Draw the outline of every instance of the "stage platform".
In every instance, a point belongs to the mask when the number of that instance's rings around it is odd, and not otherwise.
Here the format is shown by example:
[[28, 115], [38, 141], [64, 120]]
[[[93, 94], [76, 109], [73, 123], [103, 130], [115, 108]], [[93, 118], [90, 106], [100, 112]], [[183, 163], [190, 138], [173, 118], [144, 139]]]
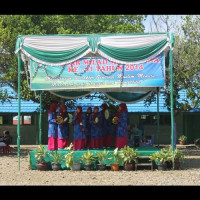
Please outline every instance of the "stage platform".
[[[156, 147], [152, 146], [141, 146], [133, 149], [137, 149], [137, 154], [138, 152], [139, 156], [149, 156], [155, 152], [160, 151], [160, 149]], [[34, 150], [30, 151], [30, 168], [33, 170], [37, 170], [36, 166], [35, 151], [37, 150]], [[81, 158], [82, 154], [88, 151], [86, 150], [88, 149], [83, 149], [85, 150], [76, 150], [74, 154], [74, 158], [77, 159]], [[112, 155], [108, 155], [107, 157], [111, 157], [113, 159], [108, 160], [107, 158], [106, 161], [106, 166], [110, 166], [110, 163], [114, 163], [112, 162], [114, 161]], [[95, 157], [96, 152], [105, 150], [103, 149], [89, 149], [94, 155]], [[64, 170], [68, 170], [70, 169], [66, 167], [65, 162], [64, 160], [61, 164], [61, 168]], [[67, 154], [68, 150], [60, 149], [56, 152], [61, 152], [62, 156], [63, 155]], [[115, 148], [114, 147], [106, 148], [106, 150], [107, 150], [112, 154]], [[45, 160], [51, 162], [50, 158], [46, 157]], [[120, 166], [123, 166], [123, 164], [124, 163], [120, 162]], [[49, 165], [49, 170], [51, 167], [51, 165]], [[44, 147], [47, 149], [47, 146]], [[83, 168], [84, 170], [84, 167]]]

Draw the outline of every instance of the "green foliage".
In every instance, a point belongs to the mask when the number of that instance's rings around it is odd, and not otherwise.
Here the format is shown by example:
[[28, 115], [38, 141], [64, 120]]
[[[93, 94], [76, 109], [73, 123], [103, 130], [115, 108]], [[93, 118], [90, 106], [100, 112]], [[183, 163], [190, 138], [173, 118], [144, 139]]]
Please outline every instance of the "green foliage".
[[48, 152], [48, 155], [51, 159], [51, 163], [62, 164], [60, 163], [64, 160], [64, 156], [60, 154], [62, 153], [60, 152], [55, 151], [51, 152]]
[[41, 162], [45, 161], [45, 157], [47, 156], [47, 151], [46, 151], [44, 146], [43, 145], [39, 145], [36, 150], [35, 153], [35, 157], [37, 162]]
[[120, 153], [119, 154], [122, 159], [123, 163], [128, 164], [132, 162], [133, 160], [136, 164], [137, 162], [138, 155], [137, 151], [136, 153], [137, 149], [136, 150], [132, 150], [134, 149], [128, 146], [123, 146], [125, 147], [120, 149]]
[[86, 153], [83, 153], [81, 158], [84, 164], [92, 164], [94, 162], [95, 158], [94, 159], [94, 154], [88, 149]]
[[72, 169], [72, 167], [74, 159], [74, 151], [72, 149], [73, 145], [71, 142], [70, 146], [65, 148], [66, 150], [70, 150], [69, 151], [65, 156], [65, 162], [66, 166]]
[[[150, 156], [150, 160], [155, 161], [156, 164], [163, 164], [168, 161], [168, 162], [172, 162], [173, 158], [173, 153], [171, 145], [169, 148], [162, 148], [160, 152], [156, 152], [154, 153]], [[177, 147], [174, 151], [174, 161], [182, 160], [184, 159], [184, 155], [182, 151], [177, 149]]]
[[111, 156], [112, 154], [113, 158], [111, 157], [107, 158], [110, 160], [114, 158], [114, 163], [119, 163], [121, 159], [118, 149], [119, 148], [115, 148], [113, 152], [114, 153], [110, 153]]
[[104, 151], [100, 152], [96, 152], [96, 158], [97, 158], [99, 163], [101, 164], [105, 164], [106, 158], [106, 157], [109, 153], [109, 151], [105, 151], [107, 150], [105, 148]]
[[178, 139], [180, 141], [185, 141], [186, 143], [187, 137], [185, 135], [181, 135]]
[[[18, 80], [17, 82], [18, 75], [17, 71], [18, 67], [17, 57], [14, 52], [16, 42], [18, 35], [28, 35], [61, 34], [78, 34], [113, 33], [140, 33], [144, 31], [144, 27], [143, 22], [147, 17], [143, 15], [0, 15], [0, 75], [0, 83], [4, 85], [8, 85], [12, 88], [17, 92], [18, 84]], [[21, 76], [21, 95], [22, 99], [28, 100], [32, 100], [35, 102], [39, 102], [39, 98], [36, 97], [34, 92], [29, 90], [27, 78], [24, 72]], [[43, 109], [48, 109], [52, 100], [55, 100], [59, 102], [62, 100], [60, 97], [56, 97], [52, 94], [46, 91], [42, 93], [42, 99]], [[9, 97], [1, 93], [0, 96], [0, 100], [4, 98], [8, 99], [14, 97]], [[70, 100], [69, 103], [72, 107], [75, 101]]]

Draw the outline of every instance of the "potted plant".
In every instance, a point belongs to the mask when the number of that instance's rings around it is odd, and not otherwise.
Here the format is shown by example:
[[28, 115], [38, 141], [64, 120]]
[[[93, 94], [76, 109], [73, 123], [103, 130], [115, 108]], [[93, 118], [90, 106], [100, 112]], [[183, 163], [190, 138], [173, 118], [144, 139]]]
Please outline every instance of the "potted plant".
[[115, 148], [112, 154], [113, 158], [111, 157], [107, 159], [113, 159], [114, 157], [114, 163], [111, 163], [110, 166], [112, 171], [119, 171], [119, 167], [120, 157], [118, 150], [118, 148]]
[[156, 152], [151, 155], [150, 158], [151, 161], [154, 161], [158, 168], [158, 170], [165, 170], [167, 165], [166, 162], [168, 160], [167, 157], [166, 153], [165, 153], [161, 150], [160, 152]]
[[69, 147], [65, 148], [66, 149], [70, 151], [65, 155], [65, 161], [66, 167], [67, 167], [74, 171], [79, 171], [81, 168], [81, 162], [75, 161], [74, 156], [74, 151], [72, 150], [73, 144], [71, 143]]
[[97, 169], [100, 170], [105, 170], [106, 166], [105, 164], [106, 156], [108, 155], [109, 151], [105, 151], [107, 150], [105, 148], [104, 151], [100, 152], [96, 152], [96, 157], [99, 163], [98, 165], [97, 163]]
[[200, 138], [198, 138], [194, 140], [194, 144], [198, 147], [200, 147]]
[[85, 169], [87, 170], [91, 170], [92, 168], [93, 163], [95, 159], [93, 153], [88, 149], [86, 153], [83, 153], [81, 158], [84, 164]]
[[48, 155], [51, 159], [52, 169], [53, 171], [57, 171], [61, 169], [61, 163], [64, 159], [64, 156], [60, 154], [62, 153], [60, 152], [55, 151], [48, 153]]
[[174, 169], [179, 169], [180, 167], [180, 161], [184, 159], [184, 155], [182, 151], [177, 149], [177, 147], [174, 152]]
[[178, 140], [180, 141], [178, 142], [182, 145], [184, 145], [186, 143], [187, 137], [185, 135], [181, 135]]
[[44, 146], [43, 145], [39, 145], [36, 150], [35, 152], [36, 164], [37, 169], [41, 171], [46, 171], [48, 167], [48, 163], [49, 162], [45, 161], [46, 154], [47, 156], [47, 151], [46, 151]]
[[119, 154], [122, 159], [122, 160], [124, 164], [124, 169], [128, 171], [133, 170], [135, 166], [135, 163], [137, 163], [138, 152], [137, 154], [136, 150], [132, 150], [134, 149], [128, 146], [123, 146], [125, 147], [120, 149], [120, 153]]

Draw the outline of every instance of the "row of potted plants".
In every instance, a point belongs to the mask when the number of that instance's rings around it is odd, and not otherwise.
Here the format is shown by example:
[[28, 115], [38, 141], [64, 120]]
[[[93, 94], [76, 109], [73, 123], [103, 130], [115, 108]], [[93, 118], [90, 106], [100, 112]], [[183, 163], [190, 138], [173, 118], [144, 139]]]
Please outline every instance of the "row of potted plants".
[[[172, 148], [171, 146], [168, 148], [162, 148], [160, 152], [156, 152], [154, 153], [150, 156], [150, 160], [154, 161], [158, 168], [158, 170], [172, 169], [172, 165], [173, 155]], [[180, 169], [180, 161], [184, 159], [184, 155], [182, 151], [176, 148], [174, 151], [174, 169]]]
[[[128, 146], [121, 148], [119, 153], [118, 148], [117, 148], [111, 153], [105, 149], [102, 151], [96, 152], [95, 154], [88, 149], [87, 151], [82, 154], [81, 158], [76, 159], [75, 153], [72, 149], [73, 144], [69, 144], [71, 145], [66, 149], [70, 151], [65, 155], [61, 155], [61, 153], [56, 151], [48, 152], [45, 150], [44, 146], [40, 145], [37, 149], [35, 153], [36, 163], [36, 167], [40, 170], [47, 170], [49, 162], [45, 162], [45, 157], [49, 157], [51, 160], [51, 165], [53, 170], [57, 170], [61, 169], [61, 164], [64, 160], [66, 167], [71, 169], [75, 171], [80, 170], [83, 163], [85, 170], [97, 169], [98, 170], [106, 170], [106, 159], [111, 160], [110, 167], [112, 171], [119, 171], [119, 163], [122, 162], [124, 166], [124, 170], [128, 171], [133, 170], [135, 165], [138, 161], [138, 153], [132, 148]], [[156, 152], [150, 156], [150, 160], [154, 162], [158, 167], [159, 171], [161, 169], [172, 168], [172, 148], [171, 147], [167, 148], [163, 148], [160, 152]], [[174, 153], [175, 169], [179, 169], [180, 165], [180, 160], [184, 159], [184, 156], [181, 150], [175, 149]]]
[[[75, 153], [72, 149], [73, 145], [72, 144], [67, 148], [66, 149], [70, 151], [65, 155], [61, 155], [61, 153], [56, 151], [47, 152], [44, 146], [40, 145], [36, 150], [35, 155], [36, 161], [36, 165], [37, 169], [42, 170], [47, 170], [49, 162], [45, 162], [45, 157], [49, 157], [51, 161], [51, 165], [53, 170], [57, 170], [61, 169], [61, 164], [64, 160], [65, 161], [66, 167], [71, 169], [72, 170], [80, 170], [83, 163], [85, 170], [89, 170], [94, 169], [94, 165], [96, 164], [96, 169], [101, 170], [105, 170], [106, 168], [106, 159], [113, 161], [110, 165], [112, 171], [116, 171], [119, 170], [119, 165], [120, 161], [123, 162], [125, 171], [126, 170], [132, 170], [134, 167], [134, 163], [138, 161], [137, 160], [138, 155], [135, 150], [134, 150], [128, 146], [126, 146], [118, 151], [118, 147], [111, 153], [105, 149], [102, 151], [96, 152], [95, 154], [88, 149], [87, 152], [83, 153], [81, 158], [77, 159], [74, 153]], [[113, 157], [108, 157], [108, 156], [112, 156]]]

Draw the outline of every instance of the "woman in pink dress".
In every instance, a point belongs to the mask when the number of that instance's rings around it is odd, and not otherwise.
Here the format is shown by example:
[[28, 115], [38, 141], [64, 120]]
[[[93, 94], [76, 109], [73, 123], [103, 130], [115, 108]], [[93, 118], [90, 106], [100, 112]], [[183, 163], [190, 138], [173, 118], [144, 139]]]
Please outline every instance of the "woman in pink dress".
[[48, 121], [49, 125], [48, 126], [48, 150], [55, 151], [53, 150], [58, 150], [58, 140], [57, 142], [58, 134], [57, 119], [57, 115], [56, 111], [58, 107], [59, 106], [55, 103], [52, 103], [49, 110], [48, 115]]
[[63, 121], [61, 124], [58, 124], [58, 148], [63, 149], [66, 147], [68, 147], [70, 145], [69, 138], [69, 125], [68, 120], [69, 122], [69, 116], [68, 114], [66, 105], [62, 104], [60, 108], [59, 116], [60, 115], [62, 117]]

